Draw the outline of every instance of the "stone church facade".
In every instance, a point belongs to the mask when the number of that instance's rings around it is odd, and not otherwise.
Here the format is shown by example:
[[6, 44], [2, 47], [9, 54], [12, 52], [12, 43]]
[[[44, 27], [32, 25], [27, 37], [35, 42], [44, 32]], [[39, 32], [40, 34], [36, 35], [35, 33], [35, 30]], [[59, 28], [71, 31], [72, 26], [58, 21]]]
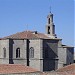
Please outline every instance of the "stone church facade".
[[40, 33], [36, 31], [27, 31], [19, 32], [15, 34], [5, 37], [0, 39], [0, 64], [21, 64], [35, 68], [41, 71], [48, 71], [55, 70], [62, 67], [73, 63], [74, 57], [74, 48], [69, 46], [63, 45], [62, 43], [62, 39], [57, 38], [57, 35], [55, 33], [55, 26], [53, 22], [53, 15], [54, 14], [50, 13], [49, 14], [47, 17], [46, 33], [47, 34]]

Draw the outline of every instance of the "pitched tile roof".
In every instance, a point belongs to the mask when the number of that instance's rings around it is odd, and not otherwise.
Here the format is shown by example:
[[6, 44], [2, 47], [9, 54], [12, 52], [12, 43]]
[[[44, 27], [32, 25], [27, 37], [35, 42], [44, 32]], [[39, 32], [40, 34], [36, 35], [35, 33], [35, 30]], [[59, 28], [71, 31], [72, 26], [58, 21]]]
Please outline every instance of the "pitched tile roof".
[[41, 72], [37, 70], [27, 66], [18, 64], [0, 64], [0, 74], [5, 74], [18, 73], [26, 73], [37, 72]]
[[18, 39], [28, 39], [41, 38], [48, 38], [45, 34], [41, 33], [37, 33], [32, 31], [22, 31], [24, 32], [20, 32], [6, 37], [3, 38], [5, 38]]
[[44, 72], [42, 75], [75, 75], [75, 64], [71, 64], [71, 65], [66, 66], [55, 71]]
[[50, 38], [50, 35], [45, 34], [36, 32], [37, 31], [22, 31], [24, 32], [19, 32], [15, 34], [2, 38], [3, 39], [51, 39], [56, 40], [60, 40], [62, 39], [56, 38]]
[[67, 75], [65, 74], [71, 75], [75, 75], [75, 64], [71, 64], [71, 65], [66, 66], [57, 70], [56, 72], [63, 73], [61, 74]]

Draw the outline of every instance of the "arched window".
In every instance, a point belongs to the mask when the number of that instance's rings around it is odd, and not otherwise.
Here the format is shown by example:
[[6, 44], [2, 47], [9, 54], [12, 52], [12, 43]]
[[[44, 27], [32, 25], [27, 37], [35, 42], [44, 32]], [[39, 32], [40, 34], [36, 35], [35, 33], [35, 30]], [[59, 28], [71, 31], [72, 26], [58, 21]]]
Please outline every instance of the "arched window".
[[48, 34], [50, 34], [50, 26], [48, 26]]
[[48, 22], [50, 25], [50, 19], [49, 17]]
[[29, 52], [30, 58], [34, 58], [34, 49], [35, 48], [31, 47]]
[[16, 51], [16, 58], [20, 58], [20, 48], [17, 48]]
[[4, 54], [4, 58], [6, 58], [6, 48], [5, 47], [3, 48]]

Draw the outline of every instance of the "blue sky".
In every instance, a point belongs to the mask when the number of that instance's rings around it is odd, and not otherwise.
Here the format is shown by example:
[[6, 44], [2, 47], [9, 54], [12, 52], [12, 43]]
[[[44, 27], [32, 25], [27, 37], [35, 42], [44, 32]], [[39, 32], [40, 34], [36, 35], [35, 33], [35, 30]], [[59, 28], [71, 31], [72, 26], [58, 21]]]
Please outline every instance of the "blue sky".
[[[69, 45], [74, 45], [74, 40], [75, 42], [74, 35], [74, 31], [75, 33], [74, 27], [75, 23], [74, 25], [74, 0], [0, 0], [0, 37], [8, 36], [9, 35], [14, 34], [14, 33], [23, 31], [28, 29], [29, 30], [37, 30], [39, 32], [45, 33], [45, 26], [47, 23], [47, 15], [48, 15], [50, 11], [50, 7], [51, 5], [51, 10], [54, 15], [54, 23], [56, 27], [56, 33], [58, 37], [63, 39], [63, 43]], [[28, 28], [27, 26], [28, 24]]]

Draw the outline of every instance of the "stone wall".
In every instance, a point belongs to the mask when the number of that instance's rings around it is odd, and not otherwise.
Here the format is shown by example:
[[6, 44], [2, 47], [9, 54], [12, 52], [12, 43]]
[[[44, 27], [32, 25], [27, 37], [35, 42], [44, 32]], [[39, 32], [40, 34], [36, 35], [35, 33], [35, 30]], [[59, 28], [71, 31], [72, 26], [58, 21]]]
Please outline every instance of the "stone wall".
[[29, 61], [30, 67], [32, 67], [42, 71], [43, 69], [42, 63], [43, 64], [41, 60], [42, 56], [42, 40], [40, 39], [31, 39], [33, 40], [28, 40], [30, 41], [29, 46], [29, 48], [33, 47], [34, 49], [34, 58], [31, 58], [30, 56]]
[[64, 46], [66, 47], [62, 46], [62, 42], [61, 39], [58, 43], [58, 60], [59, 58], [58, 64], [58, 68], [60, 68], [67, 65], [72, 64], [74, 59], [74, 48], [72, 47]]
[[[13, 53], [12, 57], [13, 61], [13, 64], [22, 64], [27, 65], [27, 59], [26, 54], [27, 56], [26, 52], [27, 48], [26, 50], [27, 42], [26, 40], [13, 40], [12, 46], [10, 50], [13, 48], [12, 53]], [[20, 48], [20, 58], [16, 58], [16, 49], [19, 48]]]
[[59, 40], [58, 45], [58, 60], [59, 58], [58, 63], [58, 68], [64, 67], [63, 66], [63, 64], [66, 64], [66, 51], [62, 46], [62, 40]]
[[66, 54], [67, 58], [67, 63], [68, 65], [73, 63], [74, 61], [73, 62], [74, 58], [74, 48], [72, 47], [66, 48], [67, 50], [67, 56]]
[[[0, 40], [0, 64], [9, 64], [9, 40], [8, 39], [6, 40]], [[7, 49], [6, 50], [6, 57], [4, 57], [4, 52], [3, 48]]]
[[[18, 40], [14, 39], [16, 40], [10, 40], [10, 56], [11, 58], [10, 63], [13, 64], [23, 64], [27, 66], [27, 40], [20, 40], [22, 39]], [[29, 40], [29, 44], [28, 42], [29, 46], [29, 50], [32, 46], [34, 49], [34, 57], [33, 58], [29, 57], [29, 63], [28, 61], [29, 65], [29, 66], [42, 71], [43, 69], [42, 63], [43, 64], [42, 62], [44, 62], [40, 60], [42, 60], [42, 53], [43, 47], [42, 40], [40, 39], [33, 39]], [[19, 48], [20, 48], [20, 58], [16, 58], [16, 49]], [[28, 54], [29, 54], [29, 53], [28, 52]], [[11, 57], [11, 55], [12, 55], [12, 56]], [[37, 65], [36, 66], [36, 64], [37, 64]]]
[[57, 67], [58, 63], [58, 58], [57, 60], [58, 56], [57, 53], [58, 55], [58, 40], [45, 40], [44, 38], [43, 45], [43, 71], [48, 71], [57, 69], [58, 65]]

